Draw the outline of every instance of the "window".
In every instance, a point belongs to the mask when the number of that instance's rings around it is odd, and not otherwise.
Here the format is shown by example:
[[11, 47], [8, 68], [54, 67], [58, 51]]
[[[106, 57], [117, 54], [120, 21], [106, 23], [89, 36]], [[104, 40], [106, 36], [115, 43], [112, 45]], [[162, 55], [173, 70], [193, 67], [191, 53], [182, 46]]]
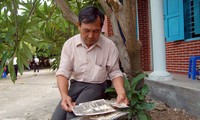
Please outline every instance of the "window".
[[164, 0], [164, 15], [165, 31], [166, 42], [181, 40], [193, 38], [198, 37], [200, 37], [200, 0]]

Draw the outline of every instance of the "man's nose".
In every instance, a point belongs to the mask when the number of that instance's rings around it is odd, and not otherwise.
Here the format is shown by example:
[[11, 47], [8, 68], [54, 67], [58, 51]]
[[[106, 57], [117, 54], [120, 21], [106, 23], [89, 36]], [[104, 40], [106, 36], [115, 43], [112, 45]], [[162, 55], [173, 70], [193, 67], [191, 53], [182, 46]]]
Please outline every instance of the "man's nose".
[[94, 34], [91, 30], [91, 33], [90, 31], [88, 37], [92, 38], [94, 35]]

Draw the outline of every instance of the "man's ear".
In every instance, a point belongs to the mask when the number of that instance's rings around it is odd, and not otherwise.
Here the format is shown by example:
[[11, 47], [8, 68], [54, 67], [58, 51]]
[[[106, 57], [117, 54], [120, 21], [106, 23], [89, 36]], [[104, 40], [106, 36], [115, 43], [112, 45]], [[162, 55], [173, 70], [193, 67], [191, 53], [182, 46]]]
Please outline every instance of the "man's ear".
[[76, 22], [78, 23], [76, 24], [79, 30], [80, 30], [81, 24], [80, 22]]

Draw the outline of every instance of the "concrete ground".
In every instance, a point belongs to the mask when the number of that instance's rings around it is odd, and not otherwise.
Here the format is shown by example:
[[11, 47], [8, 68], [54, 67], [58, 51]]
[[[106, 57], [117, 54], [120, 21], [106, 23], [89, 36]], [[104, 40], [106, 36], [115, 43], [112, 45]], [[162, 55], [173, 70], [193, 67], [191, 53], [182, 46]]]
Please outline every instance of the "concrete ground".
[[[56, 82], [55, 72], [53, 72], [48, 69], [40, 70], [39, 75], [35, 76], [33, 71], [25, 71], [23, 75], [19, 75], [17, 80], [15, 84], [11, 81], [9, 76], [6, 78], [0, 79], [0, 120], [50, 120], [53, 112], [60, 99], [60, 95], [57, 87]], [[199, 113], [200, 105], [199, 101], [200, 97], [200, 80], [194, 80], [188, 79], [186, 75], [180, 75], [174, 74], [174, 80], [168, 81], [146, 81], [151, 89], [150, 93], [152, 98], [155, 98], [164, 102], [171, 107], [182, 108], [184, 109], [192, 115], [200, 118]]]
[[7, 76], [7, 78], [0, 79], [0, 120], [50, 120], [52, 114], [54, 110], [60, 99], [60, 95], [58, 90], [57, 88], [56, 81], [55, 72], [53, 72], [48, 69], [43, 69], [42, 71], [41, 69], [38, 75], [34, 75], [33, 71], [25, 71], [22, 76], [20, 75], [19, 74], [18, 79], [14, 85], [9, 76]]

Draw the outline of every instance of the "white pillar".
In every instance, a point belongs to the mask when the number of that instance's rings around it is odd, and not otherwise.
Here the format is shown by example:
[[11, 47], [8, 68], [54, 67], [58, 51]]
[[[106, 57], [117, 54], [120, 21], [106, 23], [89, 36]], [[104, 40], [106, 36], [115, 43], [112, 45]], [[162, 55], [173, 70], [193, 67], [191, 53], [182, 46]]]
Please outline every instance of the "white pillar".
[[150, 0], [151, 8], [151, 14], [152, 32], [152, 37], [153, 55], [153, 72], [149, 75], [149, 79], [152, 80], [160, 81], [167, 80], [172, 80], [173, 78], [173, 77], [170, 73], [166, 71], [166, 59], [165, 46], [164, 29], [164, 21], [163, 4], [163, 0]]

